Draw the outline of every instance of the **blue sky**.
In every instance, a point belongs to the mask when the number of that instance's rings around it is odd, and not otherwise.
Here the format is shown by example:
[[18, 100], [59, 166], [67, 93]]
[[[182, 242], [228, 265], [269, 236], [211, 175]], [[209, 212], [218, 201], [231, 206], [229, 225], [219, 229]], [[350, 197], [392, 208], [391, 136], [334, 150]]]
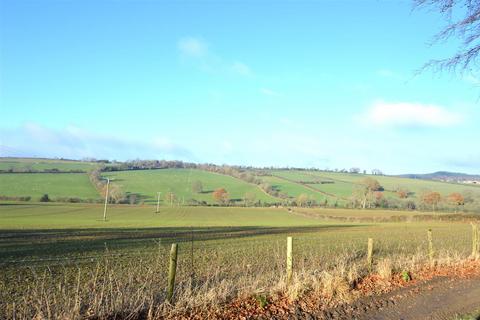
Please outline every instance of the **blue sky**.
[[446, 21], [430, 10], [412, 10], [411, 1], [18, 1], [0, 0], [0, 151], [5, 155], [19, 155], [75, 158], [92, 157], [122, 160], [138, 158], [175, 159], [190, 161], [266, 166], [293, 166], [327, 168], [378, 168], [388, 173], [423, 172], [446, 170], [480, 173], [479, 81], [474, 73], [457, 74], [425, 72], [414, 74], [428, 59], [449, 57], [459, 44], [454, 40], [432, 46], [428, 44]]

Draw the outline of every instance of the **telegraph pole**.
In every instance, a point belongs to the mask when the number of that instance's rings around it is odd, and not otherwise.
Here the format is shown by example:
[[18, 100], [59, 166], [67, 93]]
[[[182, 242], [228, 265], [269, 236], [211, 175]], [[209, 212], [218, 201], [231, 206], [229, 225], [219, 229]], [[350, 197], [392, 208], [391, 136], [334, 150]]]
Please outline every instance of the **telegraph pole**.
[[110, 180], [108, 177], [107, 179], [106, 192], [104, 208], [103, 221], [106, 221], [106, 215], [108, 199], [109, 188], [109, 184]]
[[158, 198], [157, 197], [157, 202], [156, 213], [159, 213], [159, 209], [160, 199], [161, 192], [157, 192]]

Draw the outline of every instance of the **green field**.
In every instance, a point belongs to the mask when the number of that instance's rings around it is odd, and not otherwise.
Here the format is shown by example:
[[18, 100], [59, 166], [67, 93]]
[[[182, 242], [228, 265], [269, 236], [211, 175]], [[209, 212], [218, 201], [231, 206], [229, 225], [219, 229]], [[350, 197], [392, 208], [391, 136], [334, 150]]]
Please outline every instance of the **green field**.
[[[198, 241], [221, 239], [232, 245], [232, 241], [258, 238], [262, 241], [278, 240], [289, 234], [297, 235], [300, 241], [312, 241], [320, 247], [348, 249], [349, 246], [363, 246], [363, 240], [370, 236], [374, 236], [389, 247], [399, 243], [412, 243], [411, 247], [400, 249], [414, 252], [419, 243], [414, 244], [418, 237], [422, 238], [427, 227], [434, 227], [443, 234], [442, 238], [458, 238], [459, 244], [448, 243], [448, 247], [463, 247], [463, 237], [468, 238], [469, 224], [465, 223], [432, 221], [428, 222], [394, 223], [360, 223], [353, 220], [348, 222], [320, 219], [315, 217], [322, 216], [358, 218], [371, 217], [414, 216], [413, 212], [370, 210], [335, 209], [299, 209], [298, 213], [279, 208], [191, 207], [165, 207], [157, 214], [154, 206], [140, 206], [110, 205], [107, 211], [107, 221], [103, 221], [103, 206], [92, 204], [26, 204], [4, 203], [0, 205], [0, 231], [4, 236], [0, 241], [0, 257], [9, 258], [48, 258], [51, 254], [72, 256], [74, 252], [81, 256], [83, 251], [93, 251], [102, 252], [107, 244], [110, 249], [151, 248], [156, 240], [163, 238], [171, 240], [177, 238], [181, 241], [189, 240], [191, 229], [195, 232]], [[455, 236], [455, 230], [464, 230]], [[302, 212], [311, 214], [305, 216]], [[468, 250], [468, 246], [462, 249]]]
[[31, 196], [33, 201], [38, 201], [42, 195], [47, 194], [52, 199], [59, 197], [72, 197], [84, 199], [97, 199], [100, 197], [98, 193], [91, 184], [87, 175], [83, 173], [2, 173], [0, 176], [0, 196]]
[[[384, 196], [389, 202], [388, 208], [405, 208], [406, 200], [402, 202], [394, 191], [400, 188], [410, 191], [409, 200], [415, 201], [418, 209], [420, 204], [420, 195], [425, 191], [439, 191], [444, 198], [451, 193], [460, 192], [470, 199], [462, 209], [471, 212], [477, 212], [480, 207], [480, 186], [467, 185], [428, 180], [411, 179], [387, 176], [380, 176], [308, 170], [249, 170], [253, 175], [258, 177], [263, 185], [269, 184], [277, 194], [270, 195], [263, 191], [259, 186], [228, 175], [196, 169], [175, 169], [134, 170], [103, 172], [101, 176], [111, 178], [113, 184], [119, 187], [121, 195], [126, 195], [122, 202], [129, 203], [156, 203], [157, 192], [162, 192], [161, 205], [171, 205], [165, 200], [167, 193], [172, 192], [176, 198], [173, 205], [216, 204], [212, 194], [215, 189], [226, 188], [233, 205], [244, 205], [247, 192], [255, 198], [250, 204], [262, 205], [288, 202], [302, 195], [306, 195], [318, 205], [337, 206], [343, 207], [352, 205], [352, 195], [359, 189], [362, 178], [371, 177], [379, 181], [384, 189]], [[45, 173], [14, 175], [7, 173], [0, 173], [0, 196], [19, 197], [31, 196], [34, 201], [44, 194], [49, 194], [50, 198], [63, 198], [98, 199], [99, 196], [88, 180], [86, 174], [67, 173], [60, 175]], [[77, 170], [87, 171], [99, 165], [95, 163], [75, 161], [19, 158], [0, 158], [0, 171], [13, 167], [18, 169], [47, 170], [56, 169], [62, 171]], [[203, 184], [203, 192], [194, 192], [191, 187], [196, 180]], [[439, 204], [440, 210], [454, 210], [446, 200]], [[135, 195], [131, 201], [130, 195]]]
[[454, 192], [463, 192], [468, 191], [472, 192], [474, 196], [480, 198], [480, 189], [478, 186], [466, 185], [429, 180], [411, 179], [387, 176], [375, 176], [359, 174], [342, 173], [317, 171], [275, 170], [270, 172], [272, 175], [288, 179], [295, 182], [299, 182], [308, 181], [310, 182], [331, 181], [335, 183], [325, 183], [327, 184], [315, 183], [311, 185], [320, 190], [326, 192], [331, 193], [344, 198], [351, 196], [353, 191], [366, 176], [371, 177], [379, 181], [386, 191], [386, 195], [393, 196], [393, 192], [399, 188], [403, 188], [413, 193], [413, 197], [416, 198], [424, 191], [438, 191], [444, 196]]
[[303, 194], [308, 196], [315, 200], [319, 203], [324, 203], [325, 199], [332, 203], [336, 201], [340, 202], [342, 200], [311, 189], [301, 184], [284, 180], [278, 177], [274, 176], [263, 176], [262, 180], [272, 185], [272, 187], [281, 192], [286, 193], [291, 197], [295, 198]]
[[[158, 170], [146, 170], [124, 171], [108, 173], [104, 173], [103, 176], [113, 179], [113, 183], [119, 185], [123, 191], [131, 193], [138, 194], [140, 198], [150, 202], [156, 201], [157, 192], [162, 192], [163, 196], [168, 192], [173, 192], [181, 203], [190, 199], [194, 199], [198, 201], [204, 201], [208, 203], [215, 203], [211, 193], [218, 188], [225, 188], [229, 194], [231, 200], [242, 202], [246, 193], [254, 193], [257, 201], [268, 202], [274, 202], [279, 201], [265, 193], [257, 186], [229, 176], [193, 169], [160, 169]], [[203, 192], [199, 193], [192, 192], [192, 185], [194, 181], [200, 181], [203, 185]]]
[[[385, 176], [370, 176], [375, 179], [388, 191], [393, 191], [399, 188], [405, 188], [412, 192], [417, 196], [421, 194], [424, 191], [438, 191], [444, 196], [454, 192], [462, 192], [466, 190], [470, 190], [476, 194], [480, 195], [480, 188], [476, 186], [459, 184], [428, 180], [413, 179]], [[312, 175], [322, 177], [327, 177], [333, 180], [343, 181], [355, 184], [359, 183], [361, 179], [365, 177], [364, 175], [339, 173], [323, 172], [312, 172]]]
[[[107, 212], [107, 221], [102, 221], [103, 206], [91, 204], [25, 204], [0, 202], [0, 309], [11, 317], [14, 311], [18, 317], [31, 318], [41, 309], [51, 313], [53, 319], [74, 312], [71, 302], [79, 298], [84, 306], [93, 308], [96, 313], [103, 316], [125, 311], [142, 310], [142, 303], [135, 297], [145, 297], [161, 309], [165, 300], [169, 251], [172, 241], [179, 244], [175, 302], [177, 313], [187, 308], [222, 303], [236, 297], [259, 292], [267, 294], [278, 291], [284, 281], [286, 236], [294, 236], [294, 266], [296, 283], [306, 288], [321, 282], [326, 275], [366, 274], [365, 261], [366, 240], [371, 237], [375, 240], [374, 261], [389, 257], [395, 270], [413, 270], [414, 266], [426, 262], [426, 230], [432, 228], [434, 237], [435, 258], [441, 263], [467, 257], [471, 249], [471, 228], [468, 222], [442, 222], [438, 221], [369, 223], [319, 218], [323, 215], [354, 218], [402, 215], [410, 217], [415, 213], [373, 210], [325, 209], [299, 209], [292, 212], [281, 208], [195, 207], [163, 207], [157, 215], [154, 205], [142, 206], [110, 205]], [[105, 287], [110, 288], [108, 302], [102, 298]], [[302, 211], [312, 214], [308, 217]]]
[[50, 159], [24, 158], [0, 158], [0, 171], [14, 170], [23, 171], [27, 170], [40, 171], [56, 169], [60, 171], [69, 171], [73, 170], [77, 171], [80, 170], [86, 172], [98, 166], [98, 163], [88, 162], [73, 161]]
[[239, 226], [246, 227], [250, 226], [269, 227], [302, 226], [318, 224], [318, 220], [301, 217], [293, 215], [285, 209], [265, 208], [211, 207], [165, 207], [161, 209], [159, 214], [155, 214], [155, 205], [146, 206], [112, 205], [108, 206], [108, 222], [102, 221], [103, 213], [103, 205], [71, 204], [67, 205], [54, 203], [40, 204], [21, 204], [6, 203], [0, 206], [0, 229], [57, 229], [80, 228], [149, 228], [194, 226], [199, 227], [224, 227]]

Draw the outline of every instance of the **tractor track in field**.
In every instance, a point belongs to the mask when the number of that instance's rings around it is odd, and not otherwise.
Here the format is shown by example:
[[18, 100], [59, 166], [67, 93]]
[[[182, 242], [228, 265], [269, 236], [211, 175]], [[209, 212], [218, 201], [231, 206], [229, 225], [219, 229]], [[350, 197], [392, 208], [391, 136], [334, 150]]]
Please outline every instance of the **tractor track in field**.
[[326, 192], [311, 186], [311, 185], [306, 184], [293, 180], [287, 178], [272, 174], [272, 176], [277, 178], [281, 180], [296, 184], [300, 185], [312, 191], [326, 195], [330, 197], [336, 198], [344, 200], [348, 200], [347, 198], [330, 193]]

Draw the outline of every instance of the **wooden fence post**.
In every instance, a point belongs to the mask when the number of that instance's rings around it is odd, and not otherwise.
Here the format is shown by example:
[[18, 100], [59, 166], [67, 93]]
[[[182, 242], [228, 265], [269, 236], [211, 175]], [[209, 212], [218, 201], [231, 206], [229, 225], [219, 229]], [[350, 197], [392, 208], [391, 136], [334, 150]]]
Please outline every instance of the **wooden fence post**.
[[428, 244], [428, 252], [430, 267], [433, 267], [434, 265], [434, 258], [433, 241], [432, 230], [430, 229], [429, 228], [427, 232]]
[[367, 263], [368, 269], [371, 273], [372, 270], [373, 262], [373, 240], [372, 238], [368, 238], [367, 256]]
[[287, 285], [290, 285], [292, 280], [293, 272], [293, 242], [292, 237], [287, 237], [287, 281]]
[[169, 267], [168, 280], [167, 302], [171, 303], [173, 297], [175, 282], [176, 271], [177, 261], [178, 247], [176, 243], [173, 243], [171, 247]]
[[478, 235], [478, 227], [475, 223], [471, 223], [472, 229], [472, 249], [471, 258], [476, 260], [477, 258], [478, 260], [478, 246], [479, 242]]

